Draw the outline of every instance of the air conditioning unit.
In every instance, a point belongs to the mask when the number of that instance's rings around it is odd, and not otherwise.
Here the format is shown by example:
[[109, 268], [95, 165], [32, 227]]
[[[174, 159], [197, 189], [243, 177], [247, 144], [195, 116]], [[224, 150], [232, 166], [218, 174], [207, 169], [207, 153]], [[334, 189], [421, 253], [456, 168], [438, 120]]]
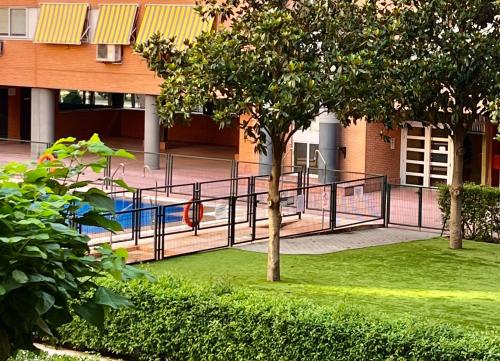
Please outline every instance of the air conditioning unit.
[[122, 60], [122, 47], [123, 46], [119, 45], [97, 44], [96, 60], [99, 62], [116, 63], [120, 63]]

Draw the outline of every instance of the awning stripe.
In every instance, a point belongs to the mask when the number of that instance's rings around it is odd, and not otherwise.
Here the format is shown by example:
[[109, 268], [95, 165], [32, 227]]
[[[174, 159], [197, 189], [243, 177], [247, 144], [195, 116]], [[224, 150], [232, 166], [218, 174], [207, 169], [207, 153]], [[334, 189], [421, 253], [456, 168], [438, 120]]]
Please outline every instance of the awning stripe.
[[94, 37], [91, 43], [98, 44], [129, 45], [135, 21], [138, 8], [138, 4], [102, 4], [100, 7], [99, 16]]
[[40, 14], [35, 34], [34, 41], [36, 43], [65, 44], [69, 45], [72, 44], [77, 45], [81, 44], [81, 39], [83, 34], [87, 13], [89, 6], [87, 3], [45, 3], [40, 5]]
[[185, 40], [194, 41], [197, 36], [203, 31], [208, 31], [212, 29], [213, 19], [205, 21], [194, 11], [194, 6], [172, 5], [150, 5], [146, 5], [145, 14], [139, 32], [137, 39], [137, 43], [142, 43], [148, 40], [154, 33], [159, 32], [166, 38], [176, 37], [176, 46], [181, 50], [184, 46]]

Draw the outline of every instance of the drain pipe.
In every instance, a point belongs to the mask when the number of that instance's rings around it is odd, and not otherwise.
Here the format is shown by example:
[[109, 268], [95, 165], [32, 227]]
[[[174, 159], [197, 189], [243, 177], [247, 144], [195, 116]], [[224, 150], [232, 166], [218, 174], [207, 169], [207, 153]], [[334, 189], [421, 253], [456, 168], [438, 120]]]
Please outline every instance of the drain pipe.
[[325, 111], [316, 118], [319, 123], [319, 152], [322, 156], [322, 167], [318, 163], [318, 168], [325, 168], [324, 183], [331, 183], [336, 181], [334, 172], [329, 172], [326, 170], [334, 170], [338, 169], [338, 155], [339, 147], [340, 123], [334, 113], [330, 113]]
[[270, 176], [272, 171], [273, 155], [273, 145], [271, 139], [271, 138], [267, 132], [268, 131], [262, 130], [262, 132], [265, 132], [266, 136], [266, 143], [265, 147], [266, 147], [267, 154], [261, 153], [259, 155], [259, 175], [268, 175]]

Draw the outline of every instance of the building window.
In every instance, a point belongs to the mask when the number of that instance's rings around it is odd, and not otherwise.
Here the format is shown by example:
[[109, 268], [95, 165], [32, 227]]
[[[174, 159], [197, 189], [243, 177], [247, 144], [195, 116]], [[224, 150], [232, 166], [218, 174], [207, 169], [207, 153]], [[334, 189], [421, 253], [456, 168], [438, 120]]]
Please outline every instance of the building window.
[[124, 108], [133, 109], [143, 109], [144, 107], [144, 96], [141, 96], [137, 94], [124, 94]]
[[19, 37], [27, 37], [27, 10], [24, 8], [0, 8], [0, 36]]
[[144, 95], [115, 93], [101, 92], [74, 90], [60, 90], [59, 97], [60, 110], [64, 111], [67, 110], [90, 109], [106, 109], [110, 108], [117, 109], [144, 109]]
[[73, 90], [60, 90], [59, 97], [59, 103], [61, 111], [69, 110], [90, 109], [94, 109], [107, 108], [111, 107], [111, 93], [106, 93], [89, 91]]
[[443, 183], [447, 183], [451, 174], [451, 160], [449, 156], [451, 149], [451, 141], [446, 130], [430, 127], [419, 127], [415, 126], [410, 129], [403, 129], [402, 136], [403, 139], [401, 151], [401, 179], [404, 184], [432, 187]]
[[316, 150], [319, 149], [318, 144], [305, 143], [295, 142], [293, 145], [293, 162], [294, 166], [305, 166], [309, 168], [313, 168], [313, 173], [315, 173], [315, 168], [317, 168], [318, 164], [316, 157]]

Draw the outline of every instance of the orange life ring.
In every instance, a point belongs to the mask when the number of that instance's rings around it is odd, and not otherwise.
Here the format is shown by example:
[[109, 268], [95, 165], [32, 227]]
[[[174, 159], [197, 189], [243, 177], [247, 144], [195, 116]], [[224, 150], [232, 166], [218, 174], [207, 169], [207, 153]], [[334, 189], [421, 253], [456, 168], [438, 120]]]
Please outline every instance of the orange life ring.
[[[41, 164], [47, 161], [52, 162], [56, 160], [56, 159], [53, 155], [49, 153], [44, 153], [46, 154], [42, 154], [38, 159], [38, 164]], [[50, 171], [51, 172], [53, 173], [54, 172], [58, 169], [55, 168], [51, 168]]]
[[55, 161], [56, 159], [53, 155], [49, 153], [44, 153], [46, 154], [42, 154], [38, 159], [38, 164], [41, 164], [46, 161]]
[[[189, 217], [189, 212], [193, 203], [187, 203], [184, 207], [183, 218], [184, 222], [190, 227], [192, 227], [196, 224], [194, 224], [194, 220]], [[198, 206], [198, 223], [203, 219], [204, 211], [204, 207], [202, 203], [200, 202]], [[191, 198], [189, 202], [193, 202], [193, 198], [192, 200]]]

